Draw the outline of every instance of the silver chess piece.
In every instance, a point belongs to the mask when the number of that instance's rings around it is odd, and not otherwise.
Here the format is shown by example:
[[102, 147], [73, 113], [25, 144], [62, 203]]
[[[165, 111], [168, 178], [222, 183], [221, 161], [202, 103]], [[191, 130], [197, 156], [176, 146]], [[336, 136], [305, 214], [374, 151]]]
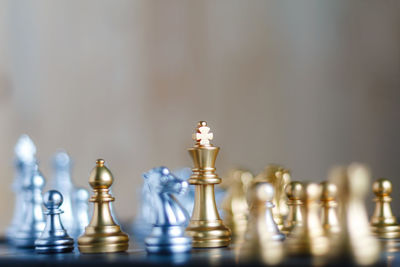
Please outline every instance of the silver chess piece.
[[74, 205], [74, 225], [73, 229], [72, 236], [76, 238], [80, 236], [84, 233], [85, 227], [89, 225], [89, 197], [90, 197], [89, 193], [86, 189], [82, 188], [77, 188], [74, 193], [74, 197], [73, 201]]
[[154, 207], [155, 215], [151, 234], [145, 240], [146, 249], [150, 253], [181, 253], [190, 251], [191, 247], [191, 238], [184, 235], [184, 230], [189, 220], [189, 216], [187, 212], [172, 194], [182, 194], [187, 190], [188, 186], [187, 182], [178, 178], [170, 172], [168, 168], [164, 167], [157, 167], [143, 174], [146, 186], [148, 186], [151, 194], [151, 203]]
[[54, 155], [52, 160], [53, 174], [52, 179], [49, 184], [49, 187], [60, 192], [63, 197], [63, 202], [62, 207], [63, 213], [61, 214], [61, 218], [63, 222], [63, 225], [71, 234], [73, 231], [75, 217], [73, 213], [73, 195], [75, 189], [71, 179], [71, 160], [69, 156], [66, 152], [61, 150]]
[[[145, 182], [141, 188], [138, 196], [139, 210], [132, 224], [132, 231], [135, 237], [135, 241], [140, 243], [144, 242], [144, 240], [151, 232], [152, 228], [152, 224], [155, 220], [156, 213], [154, 208], [151, 202], [152, 197], [148, 186]], [[190, 215], [192, 211], [194, 203], [194, 185], [189, 185], [187, 192], [184, 194], [179, 194], [174, 196]], [[191, 168], [185, 167], [173, 171], [172, 173], [177, 177], [182, 180], [186, 180], [190, 178], [192, 172]]]
[[11, 241], [17, 247], [26, 248], [30, 248], [34, 247], [34, 241], [39, 237], [45, 226], [45, 222], [43, 217], [42, 202], [42, 190], [45, 184], [45, 180], [43, 176], [39, 170], [36, 164], [29, 179], [26, 179], [24, 182], [25, 212], [24, 217], [15, 234]]
[[15, 195], [15, 201], [13, 217], [11, 223], [6, 232], [7, 239], [11, 240], [14, 236], [16, 231], [21, 223], [25, 215], [25, 207], [23, 187], [24, 180], [29, 179], [29, 178], [36, 163], [36, 148], [33, 142], [28, 135], [23, 134], [18, 140], [14, 148], [15, 158], [14, 162], [15, 166], [15, 177], [12, 185], [12, 189]]
[[70, 237], [68, 235], [62, 224], [60, 216], [63, 212], [60, 207], [63, 203], [63, 197], [61, 193], [55, 190], [50, 190], [44, 194], [43, 198], [44, 200], [44, 204], [47, 209], [45, 213], [47, 216], [46, 225], [44, 230], [40, 236], [35, 242], [35, 248], [36, 252], [41, 253], [64, 253], [73, 251], [74, 247], [74, 240]]

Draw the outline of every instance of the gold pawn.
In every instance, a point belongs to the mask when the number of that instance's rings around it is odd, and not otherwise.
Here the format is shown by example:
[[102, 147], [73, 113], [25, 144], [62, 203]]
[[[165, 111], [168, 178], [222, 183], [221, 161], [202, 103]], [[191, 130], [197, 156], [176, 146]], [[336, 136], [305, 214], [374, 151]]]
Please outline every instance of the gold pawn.
[[285, 188], [285, 192], [288, 198], [287, 203], [289, 211], [283, 227], [282, 232], [287, 235], [291, 232], [296, 225], [302, 225], [303, 221], [304, 211], [304, 204], [301, 199], [304, 198], [305, 191], [304, 190], [304, 185], [300, 182], [295, 181], [288, 184]]
[[215, 200], [214, 185], [221, 183], [221, 180], [215, 172], [215, 161], [220, 147], [215, 147], [210, 144], [210, 140], [214, 139], [210, 129], [205, 121], [199, 121], [195, 134], [193, 134], [193, 138], [196, 142], [195, 146], [188, 149], [194, 163], [193, 173], [188, 182], [195, 186], [195, 199], [192, 217], [185, 233], [193, 239], [192, 247], [203, 248], [224, 247], [229, 245], [231, 240], [231, 233], [228, 227], [225, 226], [218, 213]]
[[284, 218], [288, 213], [288, 207], [286, 203], [285, 187], [291, 180], [290, 172], [281, 166], [272, 164], [266, 167], [263, 172], [256, 176], [254, 180], [255, 184], [259, 182], [267, 182], [272, 184], [274, 188], [275, 192], [273, 203], [275, 205], [273, 209], [273, 213], [274, 219], [280, 230], [282, 230], [284, 226]]
[[376, 202], [375, 210], [371, 219], [371, 224], [372, 232], [378, 237], [382, 239], [400, 239], [400, 227], [395, 216], [393, 215], [391, 205], [392, 197], [391, 199], [392, 187], [392, 183], [387, 179], [381, 178], [373, 183], [373, 191], [375, 195], [374, 202]]
[[319, 207], [318, 203], [321, 193], [321, 189], [320, 185], [314, 183], [310, 183], [305, 186], [305, 194], [303, 194], [301, 199], [305, 206], [305, 210], [303, 223], [299, 225], [296, 225], [288, 237], [286, 243], [287, 250], [290, 255], [299, 256], [321, 256], [327, 254], [329, 246], [328, 239], [324, 235], [324, 233], [319, 216]]
[[113, 182], [113, 177], [110, 171], [104, 165], [104, 160], [99, 158], [96, 162], [96, 167], [91, 172], [89, 178], [89, 183], [92, 188], [94, 193], [91, 197], [89, 201], [94, 203], [93, 215], [90, 224], [85, 228], [85, 232], [78, 240], [78, 247], [81, 253], [103, 253], [122, 252], [127, 250], [129, 245], [129, 237], [121, 231], [120, 227], [114, 221], [110, 209], [110, 202], [114, 201], [114, 197], [109, 194], [109, 189]]
[[232, 236], [235, 243], [239, 243], [243, 241], [244, 233], [245, 233], [248, 221], [249, 209], [246, 197], [248, 189], [253, 179], [253, 175], [250, 172], [238, 169], [233, 169], [228, 173], [227, 178], [223, 180], [227, 185], [227, 191], [226, 195], [223, 200], [222, 204], [222, 208], [224, 212], [224, 223], [230, 228], [232, 232]]
[[340, 232], [340, 226], [339, 221], [337, 215], [337, 200], [336, 202], [337, 194], [337, 187], [335, 184], [325, 181], [320, 184], [322, 188], [321, 203], [321, 222], [327, 236], [331, 236], [336, 234]]
[[338, 193], [338, 215], [340, 226], [340, 232], [334, 240], [331, 240], [331, 256], [338, 259], [349, 259], [360, 265], [370, 265], [379, 260], [380, 254], [380, 245], [377, 239], [372, 235], [365, 205], [364, 200], [370, 188], [370, 173], [367, 167], [358, 163], [354, 163], [346, 167], [336, 167], [331, 171], [329, 181], [337, 185]]
[[260, 261], [269, 265], [278, 264], [283, 258], [284, 254], [282, 240], [284, 239], [284, 235], [280, 233], [277, 226], [272, 218], [272, 200], [274, 195], [274, 191], [271, 184], [265, 182], [261, 182], [250, 188], [247, 195], [250, 209], [249, 214], [249, 221], [245, 237], [245, 242], [241, 245], [239, 255], [240, 259], [246, 261], [247, 264], [250, 261]]

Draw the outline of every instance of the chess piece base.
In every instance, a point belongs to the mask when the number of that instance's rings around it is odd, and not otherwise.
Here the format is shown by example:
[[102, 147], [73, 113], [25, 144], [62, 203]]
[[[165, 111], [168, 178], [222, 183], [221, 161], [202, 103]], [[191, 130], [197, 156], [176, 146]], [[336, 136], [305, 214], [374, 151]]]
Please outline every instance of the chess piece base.
[[85, 234], [78, 238], [78, 248], [81, 253], [106, 253], [123, 252], [127, 250], [129, 246], [129, 238], [126, 234], [122, 232], [119, 226], [115, 225], [113, 226], [104, 226], [100, 228], [88, 226], [85, 230]]
[[38, 253], [44, 254], [51, 253], [63, 253], [72, 252], [74, 249], [74, 240], [71, 238], [53, 238], [49, 240], [45, 239], [39, 239], [35, 241], [35, 251]]
[[191, 220], [188, 226], [185, 231], [187, 235], [193, 238], [192, 247], [197, 248], [208, 248], [225, 247], [229, 245], [231, 241], [231, 231], [223, 224], [222, 220], [208, 221], [197, 221]]
[[392, 225], [373, 225], [371, 228], [372, 231], [374, 235], [375, 235], [380, 239], [400, 239], [400, 225], [396, 224]]
[[154, 226], [151, 235], [145, 239], [146, 250], [150, 253], [159, 253], [163, 254], [176, 253], [183, 253], [191, 251], [191, 238], [184, 236], [184, 232], [181, 226]]

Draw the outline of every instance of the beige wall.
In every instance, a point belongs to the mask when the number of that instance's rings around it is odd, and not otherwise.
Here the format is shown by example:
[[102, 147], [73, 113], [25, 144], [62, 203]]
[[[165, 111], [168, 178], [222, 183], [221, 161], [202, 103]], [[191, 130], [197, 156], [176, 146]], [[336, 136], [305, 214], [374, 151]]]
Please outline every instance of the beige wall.
[[[50, 177], [49, 158], [60, 147], [67, 149], [75, 161], [74, 180], [78, 185], [87, 185], [88, 174], [96, 158], [104, 157], [115, 176], [114, 193], [117, 199], [116, 208], [121, 220], [132, 219], [136, 208], [136, 189], [141, 183], [141, 173], [155, 166], [164, 165], [174, 168], [191, 164], [186, 148], [192, 145], [191, 134], [198, 120], [207, 120], [215, 133], [214, 143], [222, 148], [217, 165], [220, 175], [233, 165], [244, 166], [258, 173], [269, 162], [281, 163], [291, 168], [295, 179], [319, 180], [324, 179], [330, 165], [356, 160], [368, 163], [375, 176], [385, 176], [394, 180], [396, 195], [400, 193], [398, 153], [400, 146], [400, 1], [127, 1], [32, 1], [0, 0], [0, 163], [2, 186], [0, 190], [0, 228], [3, 232], [11, 217], [13, 195], [9, 190], [13, 175], [13, 147], [20, 133], [29, 133], [36, 143], [42, 170]], [[398, 214], [400, 199], [395, 195]]]

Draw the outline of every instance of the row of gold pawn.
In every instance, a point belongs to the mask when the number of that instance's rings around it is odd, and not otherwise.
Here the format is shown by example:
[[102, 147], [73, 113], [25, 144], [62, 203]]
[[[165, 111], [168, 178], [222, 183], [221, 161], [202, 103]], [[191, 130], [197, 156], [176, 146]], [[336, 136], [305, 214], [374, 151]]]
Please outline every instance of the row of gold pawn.
[[[350, 255], [356, 258], [357, 263], [368, 264], [377, 259], [380, 246], [375, 241], [374, 235], [387, 244], [391, 242], [397, 242], [400, 237], [400, 227], [391, 209], [391, 200], [392, 185], [389, 180], [381, 178], [374, 182], [372, 188], [376, 196], [374, 200], [377, 204], [369, 225], [363, 200], [367, 191], [361, 189], [369, 184], [369, 171], [364, 165], [354, 164], [346, 168], [337, 168], [332, 171], [330, 179], [320, 184], [291, 181], [290, 172], [285, 168], [275, 165], [270, 165], [259, 175], [255, 177], [248, 171], [236, 169], [231, 171], [225, 181], [230, 184], [227, 195], [223, 202], [223, 206], [225, 217], [225, 222], [232, 230], [233, 237], [236, 243], [242, 243], [245, 239], [245, 232], [252, 225], [248, 225], [249, 205], [246, 194], [255, 184], [265, 182], [272, 184], [275, 190], [273, 201], [273, 215], [275, 222], [279, 228], [287, 237], [285, 242], [288, 254], [308, 255], [321, 255], [332, 254], [341, 250], [340, 246], [349, 247], [348, 239], [353, 239], [350, 250], [357, 254], [360, 249], [366, 252], [359, 255]], [[338, 194], [343, 201], [341, 211], [338, 215]], [[344, 222], [351, 217], [352, 223]]]

